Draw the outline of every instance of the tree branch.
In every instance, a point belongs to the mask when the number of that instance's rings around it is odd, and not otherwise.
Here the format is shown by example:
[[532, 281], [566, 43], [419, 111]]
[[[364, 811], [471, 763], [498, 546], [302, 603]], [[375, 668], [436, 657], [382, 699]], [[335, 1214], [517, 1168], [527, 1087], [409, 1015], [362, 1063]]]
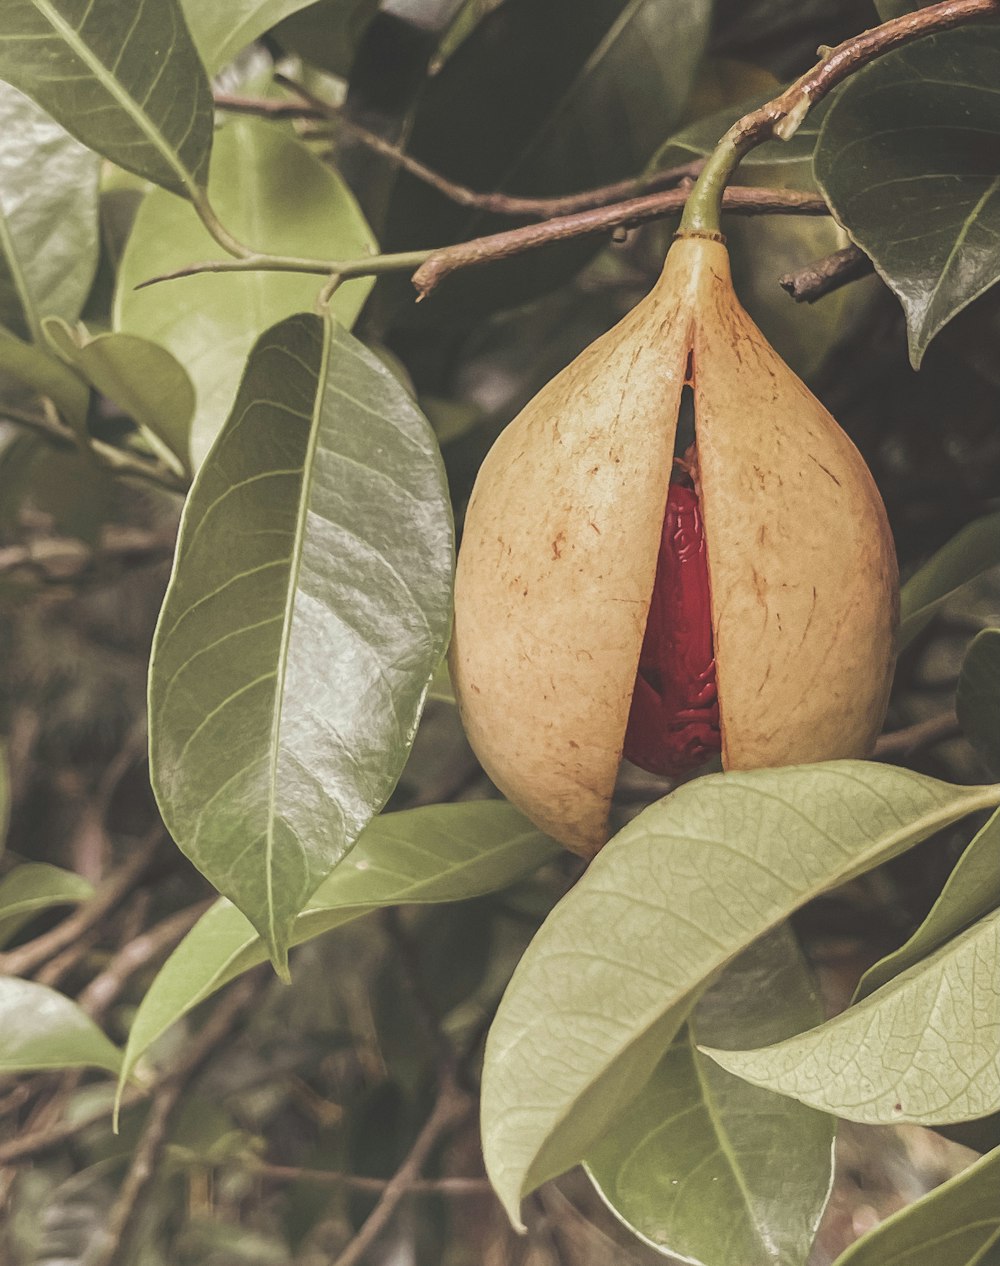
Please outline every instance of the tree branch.
[[[336, 1171], [273, 1164], [252, 1158], [250, 1162], [251, 1171], [261, 1177], [281, 1182], [305, 1182], [325, 1187], [340, 1188], [367, 1194], [382, 1195], [391, 1180]], [[490, 1181], [484, 1177], [446, 1177], [435, 1179], [415, 1179], [407, 1185], [407, 1194], [438, 1195], [448, 1197], [479, 1196], [492, 1192]]]
[[828, 255], [796, 271], [783, 275], [779, 280], [780, 286], [797, 302], [811, 303], [849, 283], [874, 273], [874, 265], [867, 255], [853, 244]]
[[877, 740], [874, 753], [875, 758], [883, 761], [909, 756], [920, 749], [954, 737], [962, 733], [954, 710], [882, 735]]

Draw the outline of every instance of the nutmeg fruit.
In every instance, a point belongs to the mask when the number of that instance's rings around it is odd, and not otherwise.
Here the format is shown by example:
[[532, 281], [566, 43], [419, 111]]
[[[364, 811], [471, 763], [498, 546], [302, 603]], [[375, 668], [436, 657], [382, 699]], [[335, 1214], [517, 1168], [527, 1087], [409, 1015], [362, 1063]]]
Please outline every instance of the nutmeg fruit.
[[[664, 522], [675, 463], [675, 439], [683, 389], [692, 389], [695, 441], [687, 484], [697, 507], [704, 547], [714, 673], [692, 710], [695, 758], [710, 750], [714, 723], [725, 769], [744, 769], [869, 755], [884, 717], [894, 656], [898, 581], [893, 545], [882, 501], [864, 461], [839, 426], [769, 345], [734, 295], [725, 244], [714, 235], [679, 236], [650, 295], [541, 390], [499, 438], [482, 465], [468, 508], [457, 571], [450, 673], [469, 740], [492, 780], [539, 827], [586, 857], [605, 843], [611, 797], [629, 728], [630, 750], [656, 744], [646, 722], [630, 721], [641, 658], [672, 639], [652, 630], [643, 650], [658, 569], [663, 572]], [[683, 655], [683, 638], [708, 636], [680, 629], [672, 645]], [[670, 603], [658, 601], [656, 620], [669, 619]]]

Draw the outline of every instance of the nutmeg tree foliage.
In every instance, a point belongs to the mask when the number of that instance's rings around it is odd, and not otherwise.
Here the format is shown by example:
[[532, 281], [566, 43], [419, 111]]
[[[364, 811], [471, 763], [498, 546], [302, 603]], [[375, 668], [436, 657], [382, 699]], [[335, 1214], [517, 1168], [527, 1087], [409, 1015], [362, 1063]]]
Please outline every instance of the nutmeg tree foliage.
[[[1000, 383], [995, 352], [1000, 321], [1000, 2], [991, 0], [181, 0], [8, 0], [0, 8], [0, 609], [3, 624], [4, 850], [0, 865], [0, 1258], [15, 1263], [649, 1262], [673, 1258], [713, 1266], [1000, 1264]], [[702, 495], [709, 572], [662, 608], [671, 687], [724, 755], [649, 773], [620, 758], [644, 628], [674, 454], [689, 507]], [[810, 587], [814, 604], [793, 631], [742, 614]], [[689, 669], [683, 624], [697, 604], [716, 657], [709, 678]], [[897, 601], [890, 526], [903, 583], [891, 700], [880, 738]], [[680, 223], [674, 270], [643, 307]], [[887, 520], [863, 465], [821, 406], [836, 415], [872, 470]], [[455, 547], [469, 525], [454, 622]], [[599, 484], [608, 521], [580, 515]], [[602, 526], [627, 521], [629, 533], [597, 548]], [[559, 584], [527, 598], [567, 553]]]

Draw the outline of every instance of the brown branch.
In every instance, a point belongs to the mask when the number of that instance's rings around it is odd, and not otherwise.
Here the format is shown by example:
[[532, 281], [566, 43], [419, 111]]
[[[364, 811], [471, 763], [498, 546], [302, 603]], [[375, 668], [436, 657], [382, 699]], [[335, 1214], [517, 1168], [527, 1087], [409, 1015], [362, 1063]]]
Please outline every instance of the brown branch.
[[91, 900], [80, 906], [75, 912], [49, 931], [21, 946], [0, 955], [0, 975], [23, 976], [32, 971], [70, 945], [101, 921], [129, 892], [152, 862], [156, 849], [163, 837], [162, 828], [158, 828], [151, 837], [138, 845], [133, 853], [106, 881]]
[[255, 972], [245, 977], [218, 1001], [203, 1026], [191, 1040], [183, 1057], [155, 1090], [152, 1103], [117, 1199], [108, 1214], [97, 1251], [89, 1259], [91, 1266], [116, 1266], [129, 1260], [126, 1256], [131, 1229], [147, 1192], [155, 1177], [159, 1160], [168, 1139], [169, 1128], [189, 1083], [230, 1032], [259, 989], [259, 974]]
[[796, 271], [783, 275], [779, 280], [780, 286], [797, 302], [811, 303], [843, 286], [873, 273], [874, 265], [865, 253], [852, 244], [810, 264]]
[[[77, 1138], [96, 1124], [111, 1119], [113, 1107], [110, 1101], [89, 1114], [45, 1128], [40, 1128], [0, 1145], [0, 1167], [23, 1163]], [[131, 1087], [124, 1092], [122, 1099], [122, 1109], [129, 1108], [147, 1097], [147, 1092], [138, 1088]]]
[[[281, 1182], [296, 1182], [301, 1181], [319, 1186], [350, 1190], [368, 1194], [381, 1195], [391, 1180], [373, 1177], [356, 1175], [342, 1171], [334, 1171], [273, 1164], [253, 1159], [250, 1164], [253, 1173], [261, 1177]], [[438, 1195], [449, 1197], [480, 1196], [492, 1192], [490, 1181], [484, 1177], [447, 1177], [436, 1179], [414, 1179], [407, 1187], [407, 1194]]]
[[331, 1266], [356, 1266], [388, 1224], [400, 1202], [419, 1179], [423, 1168], [438, 1142], [469, 1113], [470, 1102], [468, 1096], [460, 1090], [451, 1076], [446, 1076], [442, 1081], [435, 1104], [407, 1156], [392, 1178], [388, 1180], [376, 1205], [357, 1233]]
[[[543, 223], [474, 239], [435, 251], [417, 269], [412, 279], [420, 299], [424, 298], [449, 275], [458, 269], [496, 261], [545, 245], [620, 228], [631, 228], [682, 210], [691, 189], [683, 188], [648, 195], [628, 201], [549, 220]], [[722, 209], [750, 215], [768, 214], [827, 215], [830, 209], [820, 195], [791, 190], [778, 190], [750, 187], [732, 187], [725, 192]]]
[[880, 736], [876, 743], [874, 755], [877, 760], [889, 760], [900, 757], [908, 757], [918, 750], [957, 736], [962, 732], [956, 715], [953, 711], [944, 713]]
[[109, 570], [116, 572], [123, 567], [141, 567], [165, 561], [172, 557], [175, 541], [175, 535], [118, 525], [105, 525], [99, 544], [92, 547], [77, 538], [67, 537], [43, 537], [24, 544], [0, 549], [0, 575], [26, 571], [44, 584], [57, 585], [79, 580], [94, 579]]

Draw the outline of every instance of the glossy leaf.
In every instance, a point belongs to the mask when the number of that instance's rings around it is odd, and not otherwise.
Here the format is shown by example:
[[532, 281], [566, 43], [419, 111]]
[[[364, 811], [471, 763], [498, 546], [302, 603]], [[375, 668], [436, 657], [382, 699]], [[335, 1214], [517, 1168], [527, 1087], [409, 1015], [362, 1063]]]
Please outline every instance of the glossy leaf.
[[609, 1206], [642, 1239], [687, 1261], [716, 1266], [723, 1262], [805, 1263], [832, 1181], [834, 1119], [753, 1087], [725, 1073], [697, 1052], [696, 1043], [744, 1039], [748, 1033], [784, 1036], [822, 1018], [822, 1008], [795, 937], [784, 927], [745, 951], [706, 994], [657, 1067], [650, 1081], [618, 1118], [587, 1159], [587, 1168]]
[[82, 434], [89, 402], [89, 391], [83, 380], [60, 360], [47, 350], [24, 341], [0, 326], [0, 391], [5, 379], [30, 392], [50, 399], [64, 419], [73, 429]]
[[75, 140], [30, 99], [6, 83], [0, 82], [0, 323], [24, 340], [39, 341], [41, 316], [51, 314], [73, 320], [78, 316], [93, 280], [98, 254], [97, 218], [99, 157]]
[[46, 863], [26, 863], [17, 866], [0, 880], [0, 944], [6, 941], [35, 913], [55, 906], [80, 903], [93, 895], [93, 886], [80, 875]]
[[716, 972], [746, 947], [814, 896], [898, 854], [975, 809], [1000, 802], [1000, 789], [955, 787], [901, 769], [842, 760], [820, 765], [708, 776], [681, 787], [637, 817], [600, 852], [576, 886], [553, 911], [520, 962], [497, 1013], [486, 1048], [482, 1109], [482, 1129], [487, 1172], [513, 1221], [522, 1196], [585, 1157], [631, 1095], [648, 1078], [700, 992]]
[[1000, 1112], [1000, 993], [1000, 912], [994, 912], [865, 999], [816, 1029], [759, 1050], [726, 1051], [702, 1048], [724, 1068], [751, 1082], [845, 1118], [865, 1123], [952, 1123]]
[[87, 1015], [67, 997], [45, 986], [15, 977], [0, 977], [0, 1072], [7, 1073], [92, 1066], [118, 1073], [122, 1055]]
[[207, 3], [203, 0], [179, 0], [189, 31], [203, 63], [210, 74], [215, 74], [232, 60], [244, 48], [281, 20], [294, 13], [313, 4], [315, 0], [226, 0], [222, 3]]
[[936, 902], [920, 926], [900, 949], [882, 959], [868, 970], [858, 986], [857, 998], [866, 997], [908, 968], [919, 962], [978, 919], [1000, 906], [1000, 814], [995, 814], [970, 843], [958, 861]]
[[877, 60], [850, 78], [827, 115], [816, 150], [815, 171], [834, 213], [899, 298], [907, 315], [911, 362], [918, 368], [929, 341], [947, 322], [1000, 277], [1000, 256], [996, 244], [1000, 229], [1000, 180], [995, 159], [1000, 139], [1000, 122], [995, 105], [996, 84], [1000, 75], [1000, 31], [990, 25], [956, 30], [910, 44]]
[[937, 611], [959, 590], [984, 572], [1000, 565], [1000, 512], [973, 521], [959, 532], [908, 580], [901, 590], [901, 619], [899, 635], [900, 649], [904, 648], [926, 628]]
[[982, 1157], [967, 1169], [942, 1184], [921, 1199], [894, 1214], [848, 1248], [836, 1261], [835, 1266], [989, 1266], [996, 1262], [995, 1250], [1000, 1242], [1000, 1203], [996, 1200], [1000, 1186], [1000, 1148]]
[[47, 318], [43, 324], [46, 337], [51, 346], [98, 391], [116, 404], [145, 431], [156, 451], [182, 472], [190, 469], [189, 430], [194, 407], [194, 390], [186, 371], [166, 349], [138, 335], [113, 333], [90, 336], [83, 326], [73, 328], [57, 318]]
[[176, 0], [14, 0], [5, 0], [0, 7], [0, 76], [35, 100], [82, 143], [121, 166], [182, 195], [204, 186], [212, 143], [212, 105], [209, 85]]
[[[249, 350], [260, 333], [286, 316], [312, 309], [322, 279], [304, 274], [264, 272], [195, 276], [136, 290], [141, 281], [220, 254], [191, 207], [158, 189], [149, 194], [140, 208], [121, 265], [115, 299], [115, 330], [149, 339], [170, 351], [190, 376], [197, 398], [191, 437], [191, 457], [196, 468], [201, 463], [231, 407]], [[298, 256], [344, 258], [361, 256], [374, 249], [375, 242], [347, 186], [289, 131], [261, 120], [241, 119], [230, 122], [217, 134], [209, 191], [218, 214], [235, 234], [261, 250]], [[369, 278], [346, 283], [333, 298], [332, 312], [346, 326], [353, 324], [373, 283]]]
[[[295, 922], [290, 943], [299, 944], [380, 907], [401, 904], [450, 902], [470, 898], [511, 885], [560, 852], [559, 847], [505, 802], [487, 801], [426, 807], [379, 816], [363, 831], [350, 855], [324, 880]], [[123, 1084], [142, 1055], [169, 1026], [232, 979], [266, 959], [266, 949], [248, 920], [227, 901], [221, 899], [205, 914], [168, 959], [144, 997], [130, 1032], [121, 1075]]]
[[986, 766], [995, 774], [1000, 772], [1000, 628], [983, 629], [973, 640], [962, 666], [957, 689], [957, 711], [962, 730], [978, 751]]
[[444, 650], [450, 627], [452, 525], [440, 454], [429, 425], [385, 365], [333, 321], [301, 314], [272, 327], [255, 346], [231, 417], [193, 485], [184, 513], [173, 573], [154, 642], [150, 681], [150, 734], [153, 783], [165, 822], [183, 852], [255, 925], [282, 971], [294, 917], [389, 796], [409, 751], [428, 684]]

